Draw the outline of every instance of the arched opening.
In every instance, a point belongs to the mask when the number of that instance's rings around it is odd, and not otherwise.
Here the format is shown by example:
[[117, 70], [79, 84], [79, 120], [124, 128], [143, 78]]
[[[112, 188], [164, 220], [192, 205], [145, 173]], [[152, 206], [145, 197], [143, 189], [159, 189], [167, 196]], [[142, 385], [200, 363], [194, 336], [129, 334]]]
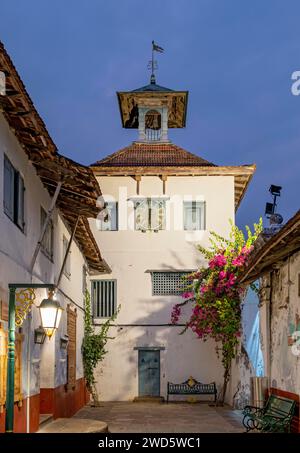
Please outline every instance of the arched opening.
[[145, 129], [146, 139], [150, 141], [156, 141], [160, 139], [161, 137], [161, 114], [156, 110], [150, 110], [146, 113], [145, 118]]

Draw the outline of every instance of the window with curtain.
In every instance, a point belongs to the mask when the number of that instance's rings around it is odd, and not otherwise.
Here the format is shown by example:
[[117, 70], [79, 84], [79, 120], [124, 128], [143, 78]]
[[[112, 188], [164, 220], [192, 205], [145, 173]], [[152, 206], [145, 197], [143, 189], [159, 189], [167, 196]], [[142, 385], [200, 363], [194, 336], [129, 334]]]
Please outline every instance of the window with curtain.
[[205, 202], [199, 201], [183, 201], [184, 230], [190, 231], [203, 230], [205, 229]]
[[23, 231], [25, 227], [24, 210], [24, 196], [25, 190], [24, 181], [21, 175], [14, 167], [6, 156], [4, 156], [4, 177], [3, 204], [5, 213], [12, 221], [16, 225]]
[[164, 230], [166, 227], [166, 200], [158, 198], [144, 198], [146, 199], [136, 200], [134, 208], [135, 210], [135, 229], [141, 231], [154, 230], [152, 231]]

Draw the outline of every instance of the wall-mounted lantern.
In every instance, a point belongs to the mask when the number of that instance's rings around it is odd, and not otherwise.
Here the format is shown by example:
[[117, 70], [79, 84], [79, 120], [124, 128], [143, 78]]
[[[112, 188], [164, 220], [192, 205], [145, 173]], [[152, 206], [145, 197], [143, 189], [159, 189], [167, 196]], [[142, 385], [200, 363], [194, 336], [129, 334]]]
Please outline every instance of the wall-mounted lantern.
[[34, 334], [34, 343], [37, 344], [43, 344], [45, 340], [46, 336], [45, 330], [44, 330], [42, 326], [39, 326], [39, 327], [35, 329]]
[[68, 346], [69, 340], [69, 338], [67, 334], [66, 334], [60, 338], [60, 348], [66, 350]]
[[59, 302], [53, 299], [54, 294], [54, 290], [50, 289], [48, 294], [48, 298], [43, 300], [38, 308], [39, 308], [41, 317], [42, 326], [46, 334], [50, 339], [57, 328], [58, 328], [63, 310], [60, 305]]

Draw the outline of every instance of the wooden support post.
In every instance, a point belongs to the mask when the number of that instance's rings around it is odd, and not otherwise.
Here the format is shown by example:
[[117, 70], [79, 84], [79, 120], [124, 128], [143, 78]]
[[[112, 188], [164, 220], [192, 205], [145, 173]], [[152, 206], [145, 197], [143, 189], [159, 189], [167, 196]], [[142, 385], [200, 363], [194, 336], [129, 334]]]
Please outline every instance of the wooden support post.
[[77, 227], [80, 217], [80, 215], [78, 215], [70, 238], [68, 244], [67, 248], [63, 261], [61, 268], [56, 285], [55, 284], [56, 288], [58, 288], [62, 277], [65, 266], [68, 256], [71, 246], [72, 242], [74, 238]]
[[136, 175], [134, 178], [137, 184], [136, 187], [136, 194], [139, 195], [140, 195], [140, 189], [141, 175]]
[[40, 250], [43, 239], [47, 229], [47, 227], [52, 217], [53, 211], [55, 207], [58, 196], [62, 185], [62, 181], [61, 181], [57, 184], [55, 192], [51, 201], [51, 204], [47, 214], [47, 216], [44, 224], [37, 244], [31, 261], [30, 268], [30, 274], [32, 274], [37, 257]]
[[9, 335], [8, 340], [8, 348], [7, 371], [7, 387], [6, 410], [5, 429], [7, 433], [13, 432], [14, 418], [14, 389], [15, 379], [14, 375], [15, 369], [15, 301], [16, 287], [9, 287], [9, 309], [8, 332]]
[[163, 182], [163, 195], [167, 194], [166, 193], [166, 187], [167, 175], [161, 175], [161, 178]]

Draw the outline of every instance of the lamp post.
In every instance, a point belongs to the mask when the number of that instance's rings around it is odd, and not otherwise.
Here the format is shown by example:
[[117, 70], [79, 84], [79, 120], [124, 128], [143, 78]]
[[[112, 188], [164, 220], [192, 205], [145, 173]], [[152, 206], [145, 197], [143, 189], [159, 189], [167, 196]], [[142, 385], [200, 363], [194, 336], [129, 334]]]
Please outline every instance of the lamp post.
[[[39, 307], [42, 321], [42, 326], [46, 334], [50, 338], [59, 325], [62, 309], [57, 301], [53, 300], [53, 296], [55, 288], [53, 284], [12, 283], [8, 285], [9, 289], [9, 306], [8, 329], [8, 349], [7, 372], [6, 410], [6, 415], [5, 428], [7, 433], [13, 432], [14, 416], [14, 382], [15, 360], [15, 338], [16, 316], [17, 313], [18, 325], [22, 325], [26, 315], [30, 310], [34, 300], [31, 298], [34, 294], [34, 290], [44, 288], [48, 289], [49, 293], [48, 299], [43, 300]], [[18, 289], [27, 289], [30, 295], [22, 300], [22, 306], [18, 308], [16, 314], [16, 290]]]

